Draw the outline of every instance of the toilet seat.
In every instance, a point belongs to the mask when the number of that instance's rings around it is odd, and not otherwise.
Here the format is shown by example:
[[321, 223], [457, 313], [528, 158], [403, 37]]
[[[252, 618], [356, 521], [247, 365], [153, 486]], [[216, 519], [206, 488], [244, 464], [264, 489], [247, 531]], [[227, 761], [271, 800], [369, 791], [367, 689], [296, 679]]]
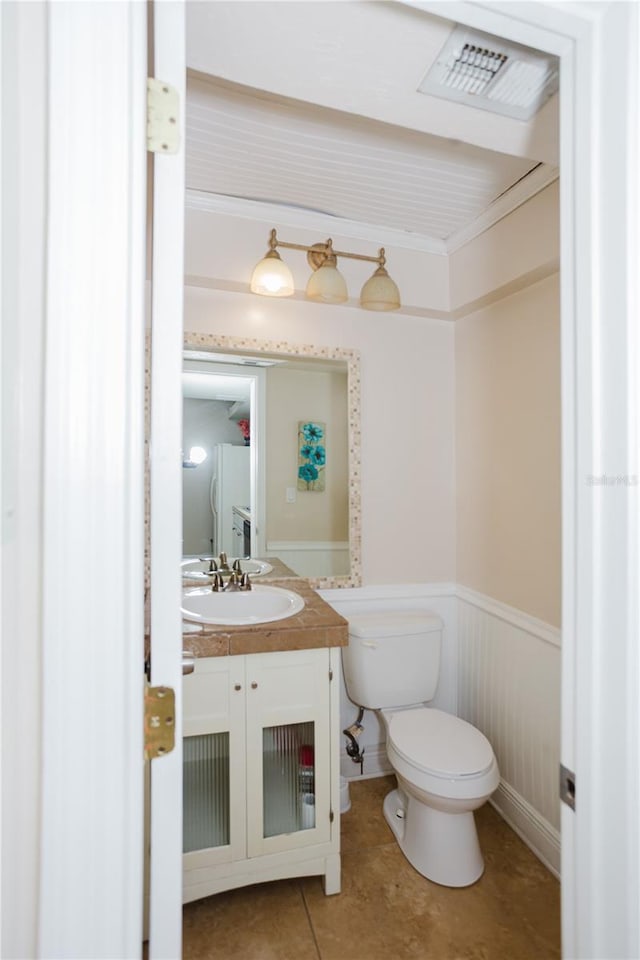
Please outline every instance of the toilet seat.
[[394, 753], [412, 767], [428, 776], [450, 780], [483, 777], [496, 762], [491, 745], [481, 732], [464, 720], [434, 708], [420, 707], [386, 713], [388, 742]]

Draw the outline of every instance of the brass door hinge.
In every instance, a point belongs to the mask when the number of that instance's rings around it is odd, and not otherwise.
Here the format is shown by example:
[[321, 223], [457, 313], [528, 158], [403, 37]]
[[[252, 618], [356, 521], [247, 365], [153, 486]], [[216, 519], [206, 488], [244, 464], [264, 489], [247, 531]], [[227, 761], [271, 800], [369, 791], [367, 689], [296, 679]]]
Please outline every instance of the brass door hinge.
[[334, 813], [332, 809], [330, 811], [330, 815], [329, 820], [330, 818], [330, 823], [333, 823], [334, 821]]
[[160, 686], [158, 687], [146, 687], [145, 696], [144, 727], [144, 738], [145, 758], [152, 759], [163, 756], [171, 752], [175, 745], [175, 694], [172, 688]]
[[179, 144], [179, 92], [168, 84], [153, 78], [147, 78], [147, 150], [154, 153], [174, 154], [178, 152]]

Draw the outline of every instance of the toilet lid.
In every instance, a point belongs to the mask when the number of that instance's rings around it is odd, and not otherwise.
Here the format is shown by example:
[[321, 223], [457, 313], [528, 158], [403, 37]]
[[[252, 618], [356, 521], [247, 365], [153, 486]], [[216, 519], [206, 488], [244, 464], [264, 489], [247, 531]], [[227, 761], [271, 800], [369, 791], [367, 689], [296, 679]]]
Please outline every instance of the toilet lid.
[[408, 763], [435, 776], [451, 778], [478, 775], [488, 770], [494, 759], [492, 747], [484, 735], [470, 724], [459, 718], [436, 709], [422, 707], [393, 713], [388, 719], [388, 734], [390, 742], [398, 754]]

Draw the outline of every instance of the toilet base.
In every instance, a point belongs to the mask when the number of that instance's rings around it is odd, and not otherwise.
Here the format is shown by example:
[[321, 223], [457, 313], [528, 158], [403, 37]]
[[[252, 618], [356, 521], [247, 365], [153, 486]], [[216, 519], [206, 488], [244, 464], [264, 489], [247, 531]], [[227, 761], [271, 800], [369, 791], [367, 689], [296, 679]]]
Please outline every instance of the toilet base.
[[472, 884], [480, 878], [484, 870], [484, 863], [479, 844], [473, 812], [449, 813], [434, 809], [399, 789], [393, 789], [385, 798], [383, 805], [384, 816], [396, 838], [399, 846], [406, 858], [419, 873], [435, 883], [451, 887], [464, 887]]

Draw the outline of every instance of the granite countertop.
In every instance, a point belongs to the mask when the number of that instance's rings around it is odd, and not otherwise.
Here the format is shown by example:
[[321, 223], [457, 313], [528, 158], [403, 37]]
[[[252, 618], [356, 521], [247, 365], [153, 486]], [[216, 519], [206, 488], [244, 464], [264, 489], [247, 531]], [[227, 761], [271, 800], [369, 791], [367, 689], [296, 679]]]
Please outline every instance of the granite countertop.
[[[277, 558], [266, 558], [273, 568], [269, 574], [252, 579], [254, 584], [266, 583], [292, 590], [305, 600], [305, 607], [300, 613], [279, 621], [248, 626], [233, 626], [192, 623], [183, 619], [182, 648], [198, 658], [340, 646], [348, 645], [348, 622], [321, 598], [305, 579], [298, 576]], [[148, 592], [145, 598], [145, 656], [149, 655], [149, 597]], [[182, 587], [203, 586], [203, 581], [183, 578]]]
[[258, 558], [269, 563], [273, 568], [270, 572], [259, 577], [252, 578], [252, 583], [259, 584], [266, 581], [270, 582], [274, 580], [291, 578], [298, 580], [300, 579], [299, 575], [295, 573], [280, 560], [275, 557]]
[[[269, 584], [293, 590], [305, 600], [305, 607], [300, 613], [279, 621], [263, 624], [232, 626], [183, 622], [183, 649], [193, 654], [198, 658], [339, 646], [346, 646], [348, 642], [348, 622], [317, 594], [304, 579], [298, 578], [293, 585], [290, 579], [277, 580], [269, 577]], [[267, 579], [261, 576], [260, 581]]]

